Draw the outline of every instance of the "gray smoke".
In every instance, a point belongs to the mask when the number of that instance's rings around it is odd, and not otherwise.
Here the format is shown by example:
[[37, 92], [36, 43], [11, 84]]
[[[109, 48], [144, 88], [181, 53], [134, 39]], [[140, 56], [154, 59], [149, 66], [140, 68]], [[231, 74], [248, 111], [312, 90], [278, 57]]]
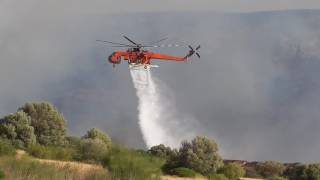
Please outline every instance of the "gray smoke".
[[[114, 12], [112, 5], [98, 7], [97, 3], [75, 6], [71, 3], [33, 1], [28, 3], [7, 1], [0, 1], [0, 116], [13, 112], [27, 101], [47, 100], [53, 102], [67, 117], [70, 134], [81, 135], [91, 127], [98, 127], [108, 132], [115, 141], [137, 148], [145, 148], [139, 127], [137, 116], [137, 100], [126, 64], [113, 69], [106, 61], [106, 57], [115, 49], [96, 43], [96, 39], [126, 42], [120, 38], [124, 33], [138, 41], [149, 42], [169, 35], [170, 39], [167, 43], [186, 42], [194, 46], [201, 44], [201, 60], [195, 59], [188, 63], [153, 62], [161, 66], [152, 74], [161, 80], [170, 90], [167, 96], [175, 99], [175, 108], [181, 115], [190, 114], [198, 121], [197, 129], [187, 129], [191, 133], [195, 132], [200, 135], [205, 135], [216, 140], [219, 144], [224, 157], [229, 158], [255, 160], [264, 160], [269, 159], [287, 161], [319, 161], [318, 155], [320, 144], [318, 130], [320, 126], [319, 102], [320, 82], [319, 78], [320, 58], [319, 47], [320, 11], [293, 11], [253, 13], [239, 13], [235, 14], [204, 12], [163, 12], [162, 8], [153, 13], [142, 11], [136, 5], [132, 13], [118, 14], [103, 13], [109, 10]], [[157, 49], [156, 52], [184, 55], [188, 49]]]

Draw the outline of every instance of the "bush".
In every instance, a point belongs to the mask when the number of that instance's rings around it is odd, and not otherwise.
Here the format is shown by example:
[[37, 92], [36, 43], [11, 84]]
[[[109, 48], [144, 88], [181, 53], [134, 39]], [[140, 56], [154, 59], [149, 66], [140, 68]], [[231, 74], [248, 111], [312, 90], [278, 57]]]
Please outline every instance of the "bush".
[[294, 164], [293, 164], [288, 167], [284, 173], [284, 175], [290, 179], [291, 180], [302, 180], [307, 178], [306, 172], [305, 171], [307, 167], [308, 166], [298, 163]]
[[85, 139], [98, 139], [104, 142], [106, 145], [111, 146], [111, 142], [112, 143], [110, 138], [107, 134], [100, 130], [96, 128], [93, 128], [86, 132], [88, 133], [82, 138]]
[[225, 175], [225, 176], [231, 180], [236, 180], [245, 175], [245, 171], [239, 164], [233, 163], [229, 163], [231, 164], [228, 164], [221, 168], [218, 172]]
[[307, 177], [306, 179], [309, 180], [320, 180], [320, 164], [309, 164], [305, 170], [305, 173]]
[[76, 152], [74, 149], [70, 148], [61, 147], [57, 146], [45, 146], [37, 144], [28, 148], [27, 150], [29, 154], [35, 157], [43, 159], [47, 159], [64, 160], [72, 160], [76, 156]]
[[19, 148], [25, 148], [36, 143], [36, 139], [34, 132], [34, 128], [31, 125], [31, 119], [27, 114], [22, 111], [18, 111], [18, 112], [9, 115], [0, 120], [0, 137], [7, 139], [16, 147]]
[[137, 179], [150, 179], [160, 177], [161, 173], [161, 166], [164, 164], [165, 160], [157, 157], [152, 156], [149, 154], [143, 153], [125, 148], [120, 146], [114, 146], [111, 151], [109, 159], [106, 162], [107, 167], [108, 167], [112, 174], [111, 179], [122, 179], [126, 180]]
[[245, 176], [249, 178], [260, 178], [261, 180], [262, 176], [257, 172], [256, 168], [252, 167], [245, 167]]
[[65, 120], [62, 114], [51, 104], [47, 102], [43, 102], [39, 103], [26, 103], [23, 107], [19, 108], [19, 110], [23, 111], [31, 117], [31, 124], [33, 128], [34, 126], [34, 133], [36, 136], [37, 142], [42, 145], [61, 145], [65, 143], [65, 139], [66, 129]]
[[288, 180], [286, 178], [278, 176], [271, 176], [273, 177], [269, 177], [268, 180]]
[[13, 155], [11, 156], [15, 155], [16, 152], [14, 147], [8, 142], [4, 140], [1, 140], [0, 138], [0, 156], [4, 156], [4, 155], [8, 156], [9, 155]]
[[181, 167], [177, 167], [179, 168], [175, 168], [171, 170], [171, 174], [174, 175], [181, 177], [195, 177], [196, 174], [194, 170], [187, 168]]
[[212, 173], [207, 176], [209, 180], [228, 180], [228, 179], [225, 175], [221, 174]]
[[172, 158], [173, 157], [177, 156], [178, 152], [174, 148], [173, 150], [169, 147], [166, 146], [162, 144], [156, 146], [154, 146], [149, 149], [148, 152], [149, 153], [155, 156], [156, 156], [167, 159], [168, 160]]
[[83, 160], [88, 162], [92, 162], [101, 163], [108, 157], [110, 151], [110, 147], [101, 140], [99, 139], [83, 139], [80, 141], [80, 145], [78, 153], [79, 153], [79, 159], [77, 160]]
[[267, 178], [269, 177], [282, 175], [285, 169], [285, 166], [282, 164], [278, 162], [272, 161], [265, 161], [267, 162], [259, 163], [257, 165], [257, 170], [263, 177]]
[[5, 175], [3, 171], [0, 169], [0, 180], [1, 180], [5, 179]]
[[218, 152], [218, 145], [212, 140], [210, 140], [204, 137], [200, 137], [198, 136], [190, 142], [185, 141], [182, 143], [182, 147], [179, 150], [178, 160], [180, 165], [180, 166], [189, 168], [194, 170], [203, 174], [215, 173], [223, 164], [222, 159], [219, 155]]

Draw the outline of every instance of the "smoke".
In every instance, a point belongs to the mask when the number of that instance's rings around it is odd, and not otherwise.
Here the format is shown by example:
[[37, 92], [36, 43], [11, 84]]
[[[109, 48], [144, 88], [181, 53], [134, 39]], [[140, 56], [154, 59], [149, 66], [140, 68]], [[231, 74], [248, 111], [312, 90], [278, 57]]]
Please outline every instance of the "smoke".
[[[196, 133], [188, 131], [188, 126], [192, 125], [191, 119], [178, 117], [178, 113], [172, 105], [173, 105], [172, 99], [166, 98], [165, 94], [160, 92], [159, 86], [155, 82], [152, 76], [150, 67], [145, 68], [142, 66], [137, 67], [131, 67], [130, 70], [131, 75], [138, 99], [139, 123], [143, 136], [143, 138], [148, 148], [149, 148], [155, 145], [164, 144], [173, 147], [178, 147], [182, 140], [190, 139]], [[170, 92], [166, 91], [167, 95]]]

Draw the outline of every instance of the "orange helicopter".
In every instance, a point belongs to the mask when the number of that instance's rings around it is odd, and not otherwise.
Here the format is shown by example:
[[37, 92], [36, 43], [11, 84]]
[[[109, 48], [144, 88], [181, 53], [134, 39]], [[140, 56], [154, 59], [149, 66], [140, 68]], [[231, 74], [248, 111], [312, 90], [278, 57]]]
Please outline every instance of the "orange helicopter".
[[108, 59], [110, 63], [112, 63], [114, 68], [116, 64], [120, 64], [122, 59], [127, 60], [130, 67], [135, 67], [144, 66], [145, 70], [148, 67], [159, 67], [156, 65], [152, 65], [151, 62], [152, 59], [162, 60], [173, 61], [184, 62], [188, 60], [192, 55], [196, 54], [199, 59], [200, 55], [198, 51], [200, 49], [200, 45], [195, 48], [189, 45], [188, 46], [190, 49], [186, 56], [182, 57], [172, 56], [163, 54], [155, 53], [152, 52], [144, 49], [145, 48], [168, 47], [177, 47], [180, 45], [153, 45], [158, 43], [167, 39], [168, 38], [164, 38], [157, 41], [153, 42], [148, 45], [139, 44], [133, 41], [126, 36], [122, 36], [132, 44], [126, 44], [111, 42], [112, 41], [96, 40], [104, 43], [108, 43], [114, 45], [111, 47], [124, 47], [129, 48], [125, 51], [116, 51], [111, 54]]

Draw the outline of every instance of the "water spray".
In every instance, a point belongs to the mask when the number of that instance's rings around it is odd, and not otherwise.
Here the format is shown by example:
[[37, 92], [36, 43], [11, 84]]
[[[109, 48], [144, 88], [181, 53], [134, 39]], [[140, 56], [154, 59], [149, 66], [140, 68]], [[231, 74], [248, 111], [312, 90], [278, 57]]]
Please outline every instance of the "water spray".
[[142, 132], [143, 138], [148, 148], [149, 148], [155, 145], [164, 144], [168, 146], [175, 147], [179, 146], [180, 142], [185, 139], [190, 139], [193, 135], [192, 131], [188, 131], [184, 125], [187, 124], [186, 118], [179, 118], [175, 117], [177, 113], [172, 109], [170, 101], [164, 97], [164, 95], [160, 93], [160, 90], [153, 78], [151, 72], [151, 66], [140, 66], [136, 67], [130, 66], [130, 72], [136, 92], [138, 99], [139, 124]]

